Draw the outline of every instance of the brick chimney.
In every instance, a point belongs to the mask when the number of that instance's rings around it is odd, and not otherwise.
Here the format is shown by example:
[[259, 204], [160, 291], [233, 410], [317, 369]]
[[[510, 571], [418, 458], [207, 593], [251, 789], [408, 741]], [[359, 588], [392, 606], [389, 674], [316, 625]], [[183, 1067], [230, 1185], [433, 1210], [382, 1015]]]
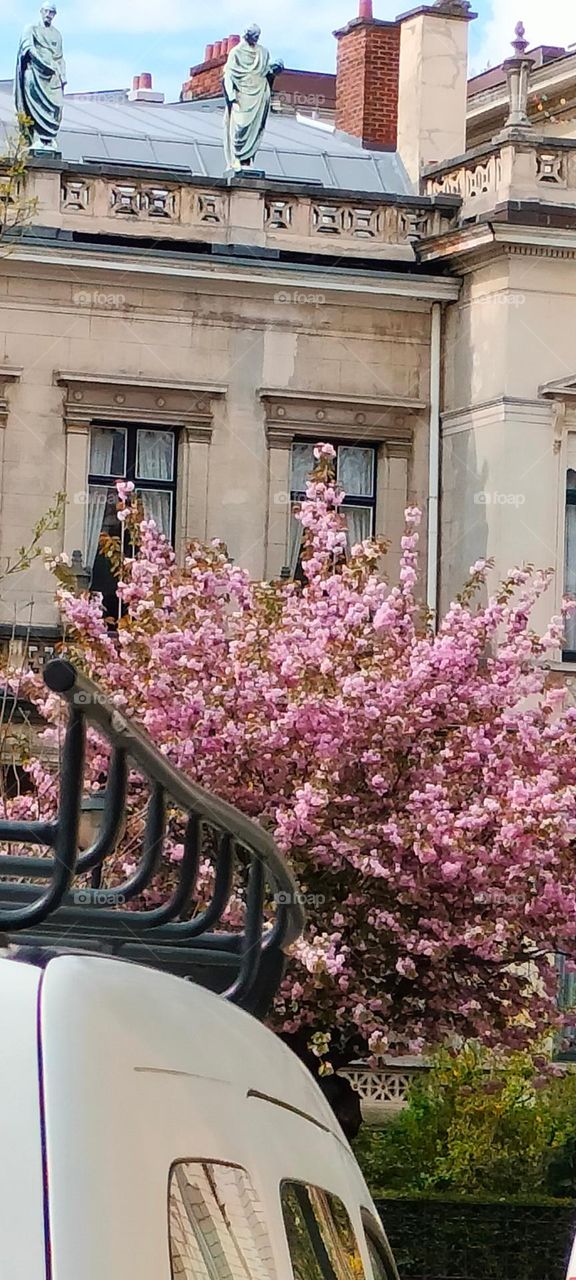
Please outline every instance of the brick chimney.
[[360, 138], [366, 148], [382, 150], [395, 150], [397, 142], [398, 100], [400, 46], [400, 27], [398, 23], [379, 20], [373, 17], [372, 0], [359, 0], [359, 14], [344, 27], [334, 33], [338, 43], [336, 89], [336, 128]]
[[128, 100], [131, 102], [145, 102], [160, 105], [164, 103], [165, 99], [164, 93], [156, 92], [153, 87], [153, 78], [151, 73], [146, 72], [134, 77], [132, 90], [128, 93]]
[[204, 61], [190, 68], [189, 78], [182, 86], [181, 101], [193, 100], [199, 98], [213, 97], [222, 95], [222, 83], [223, 71], [229, 53], [240, 41], [239, 34], [233, 34], [206, 46]]

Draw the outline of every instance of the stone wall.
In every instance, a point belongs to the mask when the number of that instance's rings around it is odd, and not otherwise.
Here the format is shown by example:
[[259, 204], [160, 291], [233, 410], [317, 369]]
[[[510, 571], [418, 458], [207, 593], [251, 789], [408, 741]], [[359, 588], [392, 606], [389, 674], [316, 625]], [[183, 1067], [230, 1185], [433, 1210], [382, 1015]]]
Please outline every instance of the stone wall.
[[[0, 557], [11, 555], [62, 488], [68, 497], [62, 544], [67, 552], [84, 547], [89, 433], [92, 421], [170, 426], [178, 432], [177, 544], [193, 537], [224, 539], [232, 556], [255, 576], [276, 576], [287, 562], [289, 533], [290, 451], [293, 438], [374, 443], [378, 452], [376, 529], [392, 541], [390, 572], [394, 572], [406, 501], [426, 504], [427, 482], [430, 301], [402, 295], [401, 276], [393, 294], [362, 294], [360, 281], [342, 281], [336, 293], [328, 275], [292, 271], [282, 291], [275, 278], [211, 264], [192, 273], [186, 265], [156, 264], [145, 258], [49, 251], [12, 254], [0, 261]], [[2, 600], [0, 622], [55, 623], [51, 578], [37, 565], [28, 575], [13, 580]], [[50, 536], [54, 550], [60, 550], [58, 535]]]

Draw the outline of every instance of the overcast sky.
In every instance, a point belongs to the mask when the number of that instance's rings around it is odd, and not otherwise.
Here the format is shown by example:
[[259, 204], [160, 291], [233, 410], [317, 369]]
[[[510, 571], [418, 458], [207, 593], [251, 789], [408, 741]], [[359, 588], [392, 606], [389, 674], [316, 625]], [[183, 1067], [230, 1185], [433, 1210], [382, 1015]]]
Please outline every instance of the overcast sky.
[[[259, 0], [221, 0], [210, 5], [187, 0], [87, 0], [61, 0], [57, 23], [64, 36], [70, 91], [126, 87], [137, 72], [152, 71], [156, 88], [166, 91], [168, 99], [175, 99], [191, 65], [202, 60], [205, 44], [240, 30], [255, 19], [263, 28], [263, 41], [276, 57], [282, 57], [287, 66], [305, 69], [334, 70], [335, 51], [332, 31], [357, 13], [357, 0], [277, 0], [270, 6]], [[507, 57], [516, 21], [522, 16], [531, 44], [569, 44], [576, 41], [576, 4], [571, 0], [478, 0], [479, 17], [472, 31], [472, 68], [478, 71]], [[0, 0], [0, 79], [11, 77], [21, 26], [36, 19], [38, 8], [27, 0]], [[389, 20], [411, 6], [398, 0], [374, 0], [375, 16]]]

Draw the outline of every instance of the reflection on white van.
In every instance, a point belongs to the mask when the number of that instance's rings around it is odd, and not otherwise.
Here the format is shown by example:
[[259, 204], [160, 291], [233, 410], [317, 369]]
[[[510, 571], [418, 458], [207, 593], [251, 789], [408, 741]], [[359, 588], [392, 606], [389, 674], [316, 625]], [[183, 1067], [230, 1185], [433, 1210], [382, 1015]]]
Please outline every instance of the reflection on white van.
[[[53, 860], [30, 858], [29, 884], [6, 880], [9, 869], [25, 873], [12, 854], [0, 857], [0, 924], [11, 944], [0, 960], [0, 1275], [3, 1280], [397, 1280], [397, 1272], [368, 1190], [328, 1102], [303, 1064], [248, 1011], [269, 1002], [283, 951], [301, 926], [296, 887], [267, 834], [173, 772], [140, 731], [124, 722], [68, 665], [58, 661], [47, 671], [47, 681], [68, 699], [71, 709], [59, 814], [50, 831], [0, 821], [0, 842], [51, 844]], [[190, 824], [180, 881], [156, 926], [123, 905], [102, 907], [96, 890], [83, 892], [80, 906], [70, 889], [77, 869], [101, 867], [118, 839], [118, 805], [124, 803], [127, 760], [151, 780], [151, 799], [142, 862], [163, 837], [161, 790], [188, 813]], [[93, 849], [78, 857], [77, 840], [85, 726], [94, 720], [112, 744], [107, 810]], [[204, 827], [219, 833], [214, 900], [207, 908], [208, 928], [194, 930], [189, 908]], [[249, 871], [244, 935], [211, 932], [226, 907], [232, 883], [218, 858], [243, 858]], [[281, 903], [275, 923], [262, 931], [263, 907], [271, 889]], [[229, 999], [189, 979], [199, 975]]]
[[573, 1248], [569, 1266], [568, 1269], [567, 1280], [576, 1280], [576, 1240], [573, 1247]]

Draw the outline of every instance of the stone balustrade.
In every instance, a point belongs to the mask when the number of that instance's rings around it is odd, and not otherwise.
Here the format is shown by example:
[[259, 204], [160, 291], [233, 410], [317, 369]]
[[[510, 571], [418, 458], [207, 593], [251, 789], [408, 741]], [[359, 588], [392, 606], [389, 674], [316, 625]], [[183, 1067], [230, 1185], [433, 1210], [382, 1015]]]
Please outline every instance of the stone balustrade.
[[369, 1124], [378, 1125], [404, 1108], [408, 1103], [410, 1087], [416, 1077], [430, 1069], [423, 1059], [407, 1058], [386, 1064], [383, 1068], [371, 1069], [361, 1064], [355, 1064], [337, 1073], [348, 1080], [360, 1096], [363, 1118]]
[[32, 162], [28, 174], [29, 196], [37, 201], [35, 225], [93, 236], [109, 235], [153, 239], [160, 248], [163, 241], [179, 242], [246, 246], [344, 257], [381, 258], [414, 262], [416, 243], [453, 228], [460, 203], [450, 192], [436, 197], [407, 197], [330, 192], [319, 186], [264, 180], [206, 180], [146, 174], [135, 170], [117, 177], [102, 173], [101, 166], [80, 165], [69, 168]]
[[430, 196], [453, 195], [462, 198], [461, 220], [489, 213], [499, 206], [515, 202], [535, 201], [562, 206], [573, 206], [576, 201], [576, 142], [572, 140], [516, 138], [503, 139], [486, 147], [477, 149], [448, 164], [426, 168], [423, 180], [423, 190]]

